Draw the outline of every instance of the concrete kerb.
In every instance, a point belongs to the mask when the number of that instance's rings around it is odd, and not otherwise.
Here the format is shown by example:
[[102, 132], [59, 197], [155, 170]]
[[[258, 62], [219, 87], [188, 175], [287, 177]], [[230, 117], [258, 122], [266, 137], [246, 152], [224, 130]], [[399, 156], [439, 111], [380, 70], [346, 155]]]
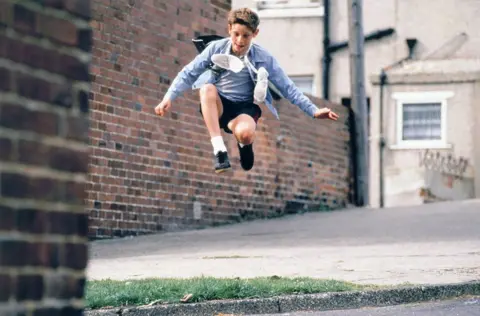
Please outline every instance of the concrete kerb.
[[108, 309], [90, 310], [85, 311], [85, 316], [161, 316], [165, 315], [172, 316], [207, 316], [217, 315], [221, 313], [238, 315], [269, 314], [284, 313], [302, 311], [321, 311], [341, 309], [350, 309], [366, 307], [375, 307], [440, 300], [471, 295], [480, 295], [480, 280], [470, 282], [454, 284], [408, 286], [364, 291], [344, 292], [302, 295], [291, 295], [260, 299], [225, 300], [219, 301], [210, 301], [199, 303], [175, 304]]

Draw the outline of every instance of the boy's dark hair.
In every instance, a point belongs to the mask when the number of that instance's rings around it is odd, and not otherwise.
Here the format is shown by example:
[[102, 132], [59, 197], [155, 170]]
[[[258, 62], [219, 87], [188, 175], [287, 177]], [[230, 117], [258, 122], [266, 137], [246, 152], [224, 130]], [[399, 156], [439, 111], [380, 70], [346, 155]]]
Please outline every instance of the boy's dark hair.
[[258, 15], [252, 10], [248, 8], [241, 8], [239, 9], [233, 10], [229, 12], [228, 19], [228, 23], [231, 27], [234, 24], [241, 24], [247, 26], [250, 30], [254, 32], [256, 31], [259, 24], [260, 23]]

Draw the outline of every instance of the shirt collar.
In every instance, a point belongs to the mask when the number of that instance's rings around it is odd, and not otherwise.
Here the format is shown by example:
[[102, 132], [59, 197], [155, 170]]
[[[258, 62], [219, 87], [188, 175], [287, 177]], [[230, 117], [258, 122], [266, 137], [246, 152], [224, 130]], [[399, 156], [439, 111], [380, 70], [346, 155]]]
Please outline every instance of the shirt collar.
[[[247, 53], [248, 58], [252, 63], [263, 62], [266, 60], [264, 54], [261, 53], [258, 48], [258, 45], [253, 43], [253, 40]], [[228, 39], [227, 44], [223, 53], [228, 54], [230, 53], [232, 44], [230, 39]]]

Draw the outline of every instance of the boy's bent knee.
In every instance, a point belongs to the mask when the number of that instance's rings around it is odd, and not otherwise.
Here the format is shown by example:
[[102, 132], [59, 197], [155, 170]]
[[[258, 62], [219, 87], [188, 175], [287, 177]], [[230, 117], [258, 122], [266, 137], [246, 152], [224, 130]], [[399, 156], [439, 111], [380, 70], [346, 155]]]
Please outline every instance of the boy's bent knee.
[[237, 137], [238, 141], [242, 143], [247, 145], [252, 143], [254, 139], [255, 133], [255, 125], [248, 121], [246, 122], [239, 122], [235, 127], [235, 134]]
[[216, 85], [210, 84], [204, 84], [200, 89], [200, 94], [201, 96], [205, 96], [213, 94], [217, 94], [217, 90], [215, 86]]

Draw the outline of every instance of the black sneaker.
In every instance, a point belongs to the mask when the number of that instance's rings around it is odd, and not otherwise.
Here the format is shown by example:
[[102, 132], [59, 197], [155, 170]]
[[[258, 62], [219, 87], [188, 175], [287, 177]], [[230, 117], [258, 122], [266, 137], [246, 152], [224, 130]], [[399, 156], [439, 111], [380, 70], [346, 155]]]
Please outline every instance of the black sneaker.
[[243, 169], [247, 171], [251, 169], [253, 169], [252, 168], [254, 164], [254, 159], [253, 144], [245, 145], [242, 147], [237, 143], [240, 155], [240, 162]]
[[216, 173], [220, 173], [226, 171], [231, 168], [231, 166], [229, 160], [228, 155], [226, 151], [225, 152], [219, 151], [215, 156], [215, 171]]

